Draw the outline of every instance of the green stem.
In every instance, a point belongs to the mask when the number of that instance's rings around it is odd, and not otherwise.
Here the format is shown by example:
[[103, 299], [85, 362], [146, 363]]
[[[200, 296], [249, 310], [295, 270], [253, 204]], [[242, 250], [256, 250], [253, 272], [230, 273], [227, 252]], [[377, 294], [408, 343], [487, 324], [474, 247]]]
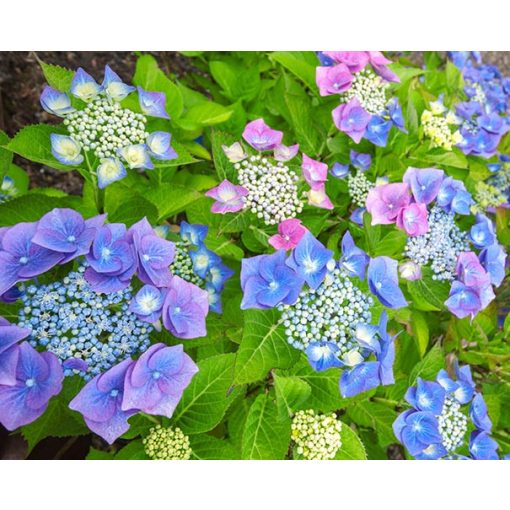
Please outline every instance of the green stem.
[[99, 214], [104, 213], [104, 209], [105, 193], [104, 189], [100, 189], [98, 186], [98, 182], [96, 173], [91, 166], [87, 152], [85, 150], [85, 159], [89, 173], [91, 177], [91, 182], [94, 189], [94, 196], [97, 210]]
[[383, 398], [379, 397], [372, 397], [371, 401], [380, 403], [389, 407], [395, 408], [400, 406], [398, 405], [400, 405], [398, 401]]

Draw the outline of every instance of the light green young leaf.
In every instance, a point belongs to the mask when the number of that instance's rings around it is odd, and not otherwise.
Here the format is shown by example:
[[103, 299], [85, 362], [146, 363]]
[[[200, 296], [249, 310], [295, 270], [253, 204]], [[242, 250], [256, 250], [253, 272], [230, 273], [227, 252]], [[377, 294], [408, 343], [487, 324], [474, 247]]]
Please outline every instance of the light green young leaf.
[[344, 423], [342, 423], [341, 436], [342, 445], [335, 456], [335, 460], [366, 460], [367, 457], [364, 445], [354, 430]]
[[276, 400], [279, 416], [291, 416], [295, 410], [308, 399], [311, 394], [312, 389], [308, 383], [296, 376], [282, 376], [275, 373], [274, 376], [274, 380]]

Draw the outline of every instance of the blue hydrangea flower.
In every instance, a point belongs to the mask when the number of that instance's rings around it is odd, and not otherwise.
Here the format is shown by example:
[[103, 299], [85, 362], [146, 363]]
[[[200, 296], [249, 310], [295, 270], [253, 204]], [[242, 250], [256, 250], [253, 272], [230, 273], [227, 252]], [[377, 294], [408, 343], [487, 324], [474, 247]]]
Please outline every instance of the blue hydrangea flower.
[[405, 122], [401, 107], [399, 103], [397, 98], [391, 98], [387, 105], [390, 118], [394, 125], [402, 132], [407, 133], [405, 126]]
[[306, 232], [297, 245], [292, 251], [286, 263], [290, 267], [295, 270], [298, 275], [313, 289], [317, 288], [322, 283], [327, 271], [328, 263], [332, 260], [333, 252], [322, 245], [310, 232]]
[[342, 255], [339, 262], [340, 266], [346, 271], [349, 276], [356, 276], [363, 281], [365, 277], [366, 269], [370, 258], [365, 252], [356, 246], [352, 237], [349, 231], [346, 231], [342, 239]]
[[338, 346], [331, 342], [313, 342], [308, 345], [305, 351], [309, 362], [313, 369], [319, 372], [326, 370], [332, 367], [341, 367], [345, 364], [339, 360], [338, 355], [340, 350]]
[[476, 223], [472, 227], [470, 231], [470, 238], [474, 245], [478, 248], [484, 248], [493, 245], [496, 241], [496, 236], [494, 231], [494, 227], [492, 221], [483, 214], [476, 214]]
[[103, 158], [101, 162], [97, 169], [98, 188], [103, 189], [112, 183], [123, 179], [127, 175], [127, 171], [119, 160], [115, 158]]
[[150, 170], [154, 168], [154, 164], [151, 161], [147, 145], [145, 144], [137, 144], [124, 147], [118, 149], [117, 155], [121, 157], [125, 160], [128, 165], [130, 169], [146, 169]]
[[[394, 433], [400, 442], [404, 444], [410, 455], [417, 459], [466, 458], [457, 452], [466, 445], [470, 420], [474, 429], [470, 434], [468, 447], [472, 458], [481, 460], [497, 458], [497, 445], [489, 436], [492, 426], [482, 395], [474, 392], [474, 386], [469, 367], [456, 367], [457, 381], [453, 380], [443, 369], [439, 372], [436, 381], [425, 381], [418, 377], [416, 386], [410, 387], [405, 396], [406, 401], [413, 407], [400, 414], [393, 424]], [[469, 419], [463, 408], [469, 404]]]
[[177, 158], [178, 156], [176, 152], [171, 145], [171, 134], [166, 132], [161, 131], [157, 131], [150, 134], [147, 139], [146, 142], [150, 155], [156, 159], [161, 160], [171, 160]]
[[166, 97], [164, 93], [158, 92], [153, 92], [145, 91], [142, 87], [138, 87], [137, 91], [138, 90], [140, 107], [143, 113], [150, 116], [168, 119], [170, 118], [166, 110]]
[[343, 371], [339, 383], [341, 396], [345, 398], [354, 396], [360, 393], [374, 388], [380, 385], [380, 378], [379, 374], [380, 366], [379, 362], [375, 361], [370, 361], [366, 362], [363, 362], [357, 365], [352, 369]]
[[97, 376], [86, 384], [74, 399], [69, 403], [69, 408], [82, 414], [89, 429], [99, 435], [111, 444], [129, 429], [128, 418], [137, 413], [136, 409], [121, 410], [124, 393], [124, 382], [127, 371], [135, 363], [130, 359], [126, 359], [102, 374]]
[[445, 177], [442, 183], [437, 196], [437, 204], [444, 208], [448, 212], [452, 211], [458, 214], [465, 215], [469, 215], [471, 206], [474, 202], [471, 195], [467, 191], [463, 182], [452, 178], [453, 177]]
[[398, 262], [386, 256], [380, 256], [370, 260], [367, 273], [370, 291], [376, 296], [383, 305], [392, 308], [400, 308], [406, 306], [407, 302], [398, 284]]
[[409, 167], [403, 177], [403, 182], [407, 183], [410, 187], [414, 197], [417, 202], [427, 204], [431, 203], [438, 195], [444, 176], [444, 172], [445, 171], [433, 168], [417, 168]]
[[56, 356], [48, 352], [39, 353], [25, 341], [17, 347], [18, 353], [17, 364], [15, 370], [15, 383], [11, 385], [0, 385], [0, 423], [9, 430], [14, 430], [35, 420], [44, 413], [51, 397], [60, 393], [62, 386], [63, 374], [61, 366]]
[[104, 81], [103, 79], [102, 88], [106, 94], [115, 101], [121, 101], [131, 93], [137, 89], [135, 87], [125, 84], [117, 74], [111, 69], [109, 65], [106, 65], [105, 68]]
[[41, 94], [40, 101], [43, 109], [49, 113], [62, 117], [76, 110], [71, 104], [71, 100], [67, 94], [54, 89], [50, 86], [46, 86]]
[[372, 158], [370, 154], [363, 153], [359, 153], [351, 149], [350, 154], [350, 159], [351, 165], [358, 169], [365, 171], [370, 168], [372, 162]]
[[84, 157], [81, 153], [82, 146], [70, 136], [51, 133], [50, 137], [51, 145], [51, 151], [54, 157], [60, 162], [66, 165], [71, 165], [78, 166], [84, 161]]
[[95, 98], [102, 90], [101, 86], [97, 84], [93, 77], [80, 67], [77, 70], [73, 78], [70, 89], [71, 93], [76, 97], [86, 102], [88, 102]]
[[190, 224], [185, 221], [182, 221], [180, 227], [180, 235], [182, 240], [190, 243], [198, 247], [202, 242], [204, 242], [208, 232], [208, 226], [204, 225], [196, 224]]
[[286, 264], [286, 250], [280, 250], [270, 255], [262, 255], [242, 260], [241, 275], [241, 285], [243, 292], [243, 299], [241, 303], [241, 309], [256, 308], [266, 309], [273, 308], [281, 303], [290, 304], [295, 302], [304, 283], [303, 277]]
[[386, 120], [379, 116], [372, 116], [367, 126], [366, 131], [364, 137], [369, 141], [375, 145], [382, 147], [386, 146], [389, 133], [392, 126], [392, 122]]
[[331, 174], [335, 177], [341, 179], [345, 178], [349, 173], [349, 168], [350, 168], [348, 164], [343, 164], [336, 162], [335, 162], [331, 169]]
[[166, 289], [159, 289], [151, 285], [144, 285], [137, 293], [131, 301], [129, 309], [140, 319], [150, 323], [154, 323], [160, 319], [162, 312], [163, 305], [166, 295]]
[[491, 279], [491, 282], [494, 286], [499, 287], [503, 281], [505, 274], [505, 266], [507, 255], [502, 246], [496, 243], [483, 249], [480, 253], [479, 258], [482, 265], [489, 274]]

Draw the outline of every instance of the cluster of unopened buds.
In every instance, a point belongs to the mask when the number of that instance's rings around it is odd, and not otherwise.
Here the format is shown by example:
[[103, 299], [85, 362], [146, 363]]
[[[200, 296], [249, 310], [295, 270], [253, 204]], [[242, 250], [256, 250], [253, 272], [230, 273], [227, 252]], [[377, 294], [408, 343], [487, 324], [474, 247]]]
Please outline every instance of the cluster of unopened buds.
[[428, 104], [431, 109], [425, 109], [422, 114], [421, 120], [424, 136], [430, 139], [432, 147], [440, 147], [446, 150], [450, 150], [464, 141], [463, 137], [458, 127], [462, 120], [452, 111], [447, 109], [441, 98]]
[[[296, 217], [303, 209], [305, 196], [310, 205], [321, 208], [332, 209], [333, 205], [326, 193], [326, 183], [329, 169], [326, 164], [314, 160], [303, 154], [302, 177], [286, 163], [298, 155], [299, 145], [286, 146], [282, 144], [283, 133], [268, 127], [261, 118], [247, 124], [242, 136], [247, 143], [259, 153], [249, 155], [241, 143], [237, 142], [230, 146], [223, 146], [223, 150], [234, 167], [238, 184], [233, 183], [226, 179], [216, 187], [208, 191], [205, 195], [214, 199], [211, 212], [222, 214], [247, 210], [253, 213], [267, 225], [276, 225]], [[305, 183], [309, 185], [309, 191], [302, 191]], [[272, 155], [262, 153], [267, 151], [272, 151]]]
[[385, 58], [381, 52], [375, 51], [325, 51], [318, 54], [321, 64], [316, 70], [316, 82], [322, 96], [337, 94], [340, 96], [340, 105], [332, 111], [333, 120], [337, 128], [348, 135], [358, 144], [363, 137], [378, 146], [386, 146], [389, 133], [392, 126], [396, 126], [400, 130], [405, 132], [404, 121], [401, 109], [397, 99], [388, 97], [388, 88], [389, 82], [399, 82], [399, 77], [386, 66], [392, 62]]
[[149, 434], [143, 439], [143, 443], [146, 454], [153, 460], [190, 460], [192, 453], [189, 438], [183, 433], [181, 429], [177, 427], [173, 428], [163, 428], [160, 424], [150, 429]]
[[411, 168], [404, 173], [403, 182], [377, 186], [370, 191], [367, 198], [367, 210], [372, 216], [372, 224], [394, 224], [409, 235], [404, 253], [410, 259], [401, 265], [401, 275], [408, 280], [422, 279], [422, 267], [430, 262], [434, 279], [452, 281], [449, 297], [445, 303], [449, 310], [459, 318], [471, 316], [486, 308], [495, 297], [492, 286], [499, 286], [504, 278], [506, 254], [497, 240], [493, 225], [490, 219], [480, 214], [476, 215], [476, 222], [467, 233], [462, 232], [455, 223], [455, 214], [469, 215], [474, 201], [462, 182], [445, 176], [443, 171], [435, 168]]
[[338, 420], [335, 413], [327, 414], [317, 414], [313, 409], [303, 411], [299, 411], [293, 416], [291, 427], [291, 438], [295, 445], [294, 450], [299, 457], [308, 460], [329, 460], [333, 459], [342, 446], [341, 434], [342, 432], [342, 422]]
[[[76, 71], [70, 87], [70, 93], [74, 100], [65, 92], [46, 86], [41, 96], [41, 103], [44, 109], [50, 113], [64, 118], [63, 122], [68, 134], [52, 133], [51, 138], [52, 155], [62, 164], [77, 167], [85, 163], [96, 180], [98, 187], [102, 188], [125, 177], [127, 173], [126, 167], [139, 170], [143, 169], [150, 170], [154, 168], [153, 160], [170, 160], [178, 157], [171, 145], [171, 133], [163, 131], [147, 132], [147, 116], [170, 119], [165, 107], [166, 99], [164, 92], [151, 92], [125, 84], [117, 74], [107, 64], [103, 81], [100, 86], [93, 78], [81, 68]], [[120, 102], [137, 89], [140, 107], [143, 113], [139, 114], [121, 106]]]

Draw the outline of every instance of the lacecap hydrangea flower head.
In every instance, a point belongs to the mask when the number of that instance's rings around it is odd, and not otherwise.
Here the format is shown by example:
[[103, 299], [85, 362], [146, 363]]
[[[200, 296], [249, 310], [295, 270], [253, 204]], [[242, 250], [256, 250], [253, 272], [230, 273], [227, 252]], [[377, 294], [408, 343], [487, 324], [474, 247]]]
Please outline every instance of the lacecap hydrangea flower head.
[[[17, 324], [12, 325], [0, 318], [0, 402], [4, 414], [0, 414], [0, 422], [11, 430], [34, 420], [43, 413], [51, 396], [60, 392], [63, 376], [80, 375], [88, 383], [72, 401], [71, 408], [82, 413], [89, 428], [111, 443], [129, 428], [128, 418], [139, 411], [170, 417], [184, 390], [198, 369], [181, 345], [168, 346], [152, 342], [152, 333], [164, 326], [175, 338], [186, 339], [205, 336], [210, 297], [217, 308], [222, 287], [231, 272], [212, 251], [207, 250], [203, 242], [208, 228], [183, 222], [181, 226], [181, 246], [162, 238], [145, 218], [128, 228], [122, 223], [107, 223], [105, 214], [87, 220], [71, 209], [54, 209], [34, 223], [23, 223], [0, 229], [0, 258], [4, 269], [0, 276], [0, 296], [18, 315]], [[68, 272], [62, 277], [62, 269], [56, 272], [52, 269], [64, 265]]]
[[411, 408], [401, 413], [392, 425], [395, 435], [413, 457], [420, 460], [453, 459], [498, 460], [497, 451], [498, 445], [490, 436], [492, 424], [487, 412], [487, 407], [482, 394], [477, 392], [469, 366], [455, 366], [456, 379], [451, 378], [445, 370], [440, 370], [435, 381], [429, 381], [418, 378], [415, 385], [408, 389], [405, 398]]
[[[346, 232], [342, 241], [342, 255], [339, 261], [333, 260], [333, 252], [324, 247], [310, 232], [306, 232], [290, 253], [281, 249], [270, 255], [262, 255], [242, 260], [241, 283], [243, 291], [242, 309], [252, 308], [265, 309], [277, 308], [281, 313], [280, 323], [285, 327], [285, 334], [290, 345], [305, 353], [311, 366], [319, 372], [332, 367], [341, 367], [340, 392], [346, 398], [383, 384], [391, 384], [393, 380], [394, 338], [387, 331], [387, 313], [383, 311], [377, 324], [372, 323], [373, 295], [387, 308], [400, 308], [407, 304], [398, 284], [397, 262], [387, 257], [369, 258], [365, 252], [356, 246], [350, 233]], [[366, 277], [369, 291], [361, 289]]]
[[[282, 144], [283, 132], [271, 129], [261, 118], [247, 123], [242, 136], [252, 150], [248, 150], [240, 141], [230, 146], [223, 146], [223, 150], [234, 168], [236, 183], [226, 179], [205, 194], [214, 200], [211, 211], [218, 214], [232, 213], [244, 210], [249, 210], [266, 225], [276, 225], [286, 220], [296, 218], [303, 209], [306, 198], [311, 206], [333, 210], [333, 205], [327, 195], [325, 186], [328, 175], [328, 165], [314, 160], [303, 154], [302, 167], [302, 177], [289, 162], [298, 155], [299, 144], [288, 146]], [[308, 184], [309, 190], [304, 190]]]
[[424, 137], [430, 139], [430, 144], [432, 148], [439, 147], [449, 151], [455, 146], [461, 147], [465, 142], [459, 126], [462, 122], [461, 117], [457, 116], [453, 110], [449, 110], [443, 103], [443, 97], [441, 96], [436, 100], [429, 102], [429, 108], [423, 111], [421, 117], [421, 121]]
[[[103, 81], [100, 85], [87, 72], [80, 68], [75, 73], [68, 93], [46, 86], [41, 96], [41, 104], [46, 111], [62, 118], [67, 134], [51, 134], [52, 155], [61, 163], [74, 167], [86, 164], [99, 188], [104, 188], [110, 184], [125, 177], [128, 169], [143, 170], [150, 170], [154, 168], [154, 161], [175, 159], [177, 155], [171, 145], [171, 133], [164, 131], [147, 132], [148, 117], [170, 119], [165, 107], [166, 99], [164, 93], [147, 91], [124, 83], [118, 75], [107, 65]], [[137, 90], [141, 113], [136, 113], [120, 104], [122, 100]]]
[[460, 68], [465, 82], [464, 91], [469, 99], [456, 105], [456, 114], [461, 119], [460, 130], [463, 139], [459, 146], [464, 153], [488, 158], [496, 154], [497, 148], [502, 138], [510, 129], [510, 119], [507, 114], [510, 103], [510, 77], [505, 77], [495, 65], [482, 64], [481, 56], [477, 51], [467, 55], [463, 52], [449, 52], [449, 56], [456, 66]]
[[354, 142], [358, 143], [364, 138], [374, 144], [385, 147], [392, 125], [402, 131], [406, 132], [402, 111], [397, 99], [391, 97], [388, 88], [389, 82], [399, 82], [398, 76], [387, 67], [391, 62], [379, 51], [325, 51], [318, 54], [321, 65], [316, 70], [316, 82], [322, 96], [338, 94], [340, 99], [340, 105], [332, 111], [333, 120], [337, 128], [348, 135]]
[[433, 279], [451, 282], [450, 294], [444, 305], [458, 318], [473, 317], [494, 299], [493, 286], [500, 286], [504, 278], [506, 254], [502, 246], [498, 244], [492, 221], [482, 214], [478, 214], [469, 232], [461, 230], [456, 221], [457, 216], [469, 216], [473, 199], [462, 182], [446, 176], [442, 170], [433, 168], [410, 168], [406, 172], [401, 183], [393, 183], [374, 187], [368, 193], [366, 207], [372, 218], [372, 224], [394, 224], [400, 229], [405, 231], [408, 237], [404, 253], [405, 258], [400, 269], [403, 277], [410, 280], [421, 279], [423, 267], [430, 267]]

